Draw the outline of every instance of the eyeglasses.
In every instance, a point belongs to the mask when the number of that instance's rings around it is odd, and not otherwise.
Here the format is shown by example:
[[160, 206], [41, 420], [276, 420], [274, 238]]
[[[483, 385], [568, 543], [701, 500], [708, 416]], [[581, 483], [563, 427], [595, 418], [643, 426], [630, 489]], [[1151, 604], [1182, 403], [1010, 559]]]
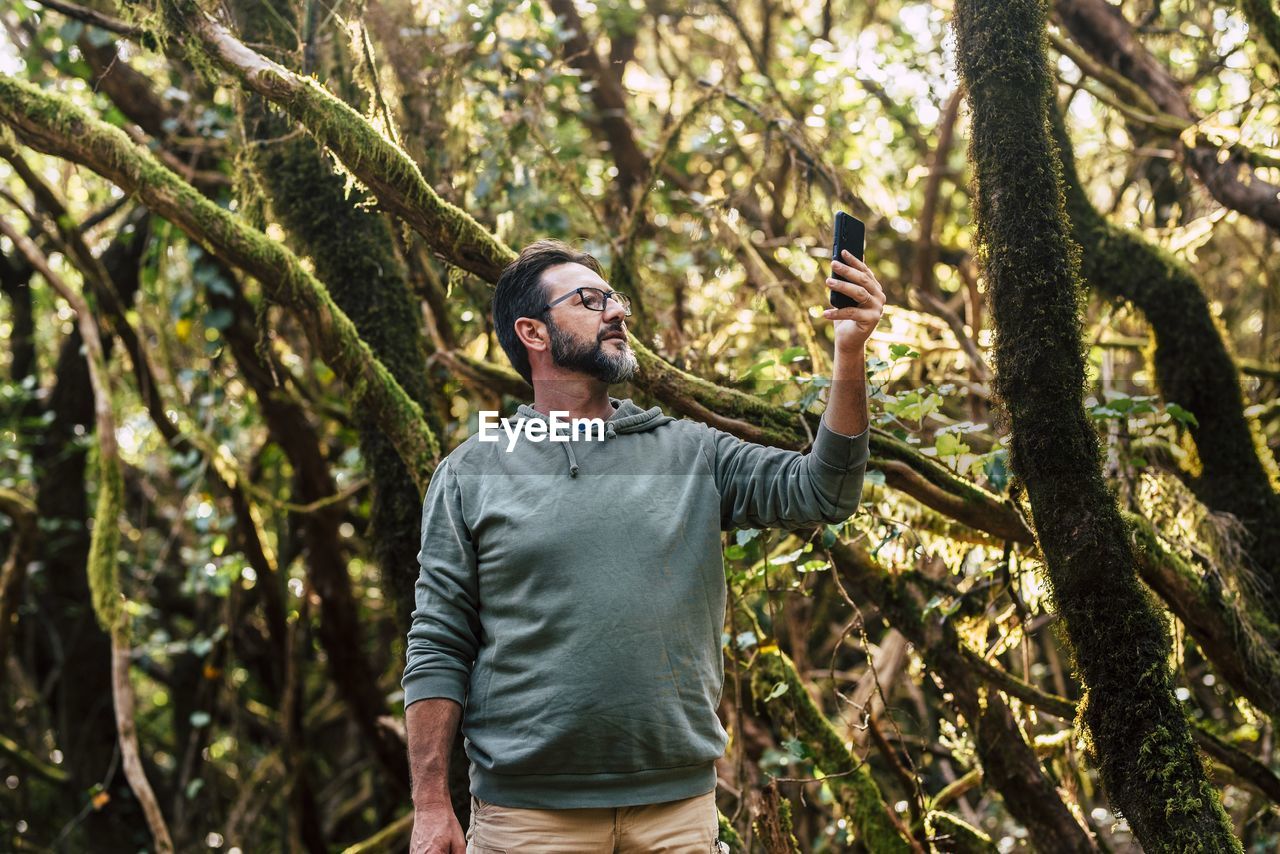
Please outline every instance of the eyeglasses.
[[626, 316], [631, 316], [632, 311], [630, 298], [620, 293], [611, 291], [607, 293], [600, 289], [593, 287], [579, 287], [569, 292], [557, 299], [543, 306], [541, 310], [543, 312], [577, 294], [581, 297], [581, 303], [585, 308], [595, 311], [605, 311], [608, 299], [612, 298], [620, 305]]

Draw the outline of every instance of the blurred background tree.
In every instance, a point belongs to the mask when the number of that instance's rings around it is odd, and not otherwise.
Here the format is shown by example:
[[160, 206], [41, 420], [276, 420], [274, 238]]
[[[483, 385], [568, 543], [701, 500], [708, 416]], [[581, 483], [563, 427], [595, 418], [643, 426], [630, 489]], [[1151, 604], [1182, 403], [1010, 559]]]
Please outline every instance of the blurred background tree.
[[[969, 142], [997, 135], [994, 151], [1025, 156], [1032, 133], [1013, 133], [970, 102], [1013, 71], [984, 39], [955, 34], [1005, 31], [993, 3], [663, 2], [244, 1], [217, 8], [176, 0], [130, 3], [17, 0], [0, 11], [0, 287], [0, 782], [0, 840], [12, 850], [196, 850], [402, 850], [409, 831], [399, 681], [416, 567], [418, 502], [436, 462], [474, 430], [479, 409], [511, 410], [531, 395], [498, 348], [487, 309], [496, 274], [522, 244], [550, 235], [594, 252], [639, 307], [630, 324], [643, 372], [618, 393], [771, 445], [805, 448], [830, 384], [831, 339], [820, 317], [835, 209], [867, 220], [867, 255], [890, 299], [868, 353], [874, 437], [862, 511], [847, 524], [803, 532], [739, 531], [727, 535], [724, 722], [732, 739], [719, 771], [722, 836], [737, 850], [1162, 850], [1112, 770], [1150, 747], [1100, 737], [1091, 661], [1108, 671], [1106, 647], [1078, 648], [1080, 577], [1056, 571], [1030, 462], [1010, 465], [1011, 425], [992, 368], [1041, 318], [991, 315], [1001, 261], [1034, 269], [1010, 242], [977, 237], [978, 201], [1025, 185], [970, 164]], [[1182, 712], [1233, 832], [1250, 852], [1280, 845], [1280, 785], [1272, 720], [1280, 711], [1280, 270], [1275, 261], [1280, 221], [1280, 28], [1274, 3], [1054, 1], [1043, 41], [1028, 28], [1025, 56], [1046, 58], [1048, 102], [1010, 117], [1047, 134], [1028, 162], [1061, 172], [1064, 206], [1040, 192], [1078, 249], [1084, 405], [1138, 575], [1168, 628], [1164, 675], [1137, 690]], [[1128, 610], [1086, 607], [1126, 668], [1135, 652], [1121, 640]], [[84, 322], [100, 336], [106, 372], [94, 380]], [[454, 761], [456, 806], [465, 814], [465, 764]], [[118, 541], [95, 531], [95, 516], [114, 521]], [[1195, 777], [1194, 761], [1159, 755]]]

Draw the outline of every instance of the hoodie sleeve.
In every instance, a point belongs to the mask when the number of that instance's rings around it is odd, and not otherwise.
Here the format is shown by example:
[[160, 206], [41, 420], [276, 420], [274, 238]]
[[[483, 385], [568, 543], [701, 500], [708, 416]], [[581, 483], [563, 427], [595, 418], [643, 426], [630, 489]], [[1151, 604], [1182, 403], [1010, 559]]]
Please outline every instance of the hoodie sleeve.
[[744, 441], [726, 432], [710, 428], [714, 450], [713, 469], [721, 501], [721, 524], [723, 529], [750, 527], [760, 528], [775, 527], [791, 528], [823, 522], [836, 524], [855, 514], [861, 498], [863, 479], [869, 455], [869, 427], [856, 436], [838, 434], [828, 428], [823, 418], [810, 451], [803, 454]]
[[471, 533], [463, 519], [459, 485], [449, 461], [445, 459], [433, 474], [424, 500], [421, 524], [421, 547], [417, 557], [420, 571], [415, 589], [415, 605], [407, 645], [407, 663], [402, 679], [405, 707], [425, 698], [447, 698], [464, 703], [471, 670], [479, 645], [477, 558]]

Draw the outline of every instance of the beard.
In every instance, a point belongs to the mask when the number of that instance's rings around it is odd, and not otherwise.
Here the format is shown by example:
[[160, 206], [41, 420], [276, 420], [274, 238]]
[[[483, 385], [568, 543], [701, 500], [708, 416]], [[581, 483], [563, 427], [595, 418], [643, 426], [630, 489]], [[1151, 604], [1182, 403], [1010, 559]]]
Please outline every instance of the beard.
[[[549, 316], [546, 320], [549, 335], [553, 362], [559, 367], [586, 374], [608, 385], [630, 381], [638, 368], [638, 361], [625, 339], [617, 352], [607, 351], [603, 341], [598, 339], [593, 342], [584, 341], [560, 330]], [[602, 334], [621, 330], [615, 328], [606, 330]]]

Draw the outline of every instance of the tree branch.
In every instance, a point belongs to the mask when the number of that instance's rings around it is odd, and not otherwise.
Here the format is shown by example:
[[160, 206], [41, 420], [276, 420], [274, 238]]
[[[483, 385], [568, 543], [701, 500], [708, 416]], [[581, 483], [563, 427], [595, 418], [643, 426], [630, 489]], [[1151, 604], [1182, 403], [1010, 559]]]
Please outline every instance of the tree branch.
[[[776, 725], [785, 725], [793, 719], [795, 732], [814, 752], [814, 763], [823, 773], [828, 784], [838, 793], [847, 792], [846, 806], [858, 837], [871, 852], [922, 852], [920, 846], [912, 840], [883, 795], [865, 763], [856, 757], [813, 699], [790, 658], [775, 648], [757, 653], [751, 671], [752, 690], [757, 702]], [[768, 699], [778, 685], [786, 685], [784, 692], [772, 700]]]
[[[1105, 0], [1055, 0], [1054, 8], [1074, 40], [1100, 64], [1114, 70], [1142, 88], [1160, 111], [1193, 124], [1198, 122], [1181, 84], [1168, 71], [1137, 39], [1132, 27], [1119, 9]], [[1201, 178], [1211, 195], [1224, 206], [1261, 221], [1274, 231], [1280, 232], [1280, 187], [1263, 180], [1248, 167], [1246, 157], [1236, 151], [1221, 160], [1219, 148], [1202, 139], [1180, 143], [1186, 160]]]
[[[979, 677], [1010, 696], [1016, 698], [1041, 711], [1067, 721], [1074, 720], [1078, 712], [1077, 704], [1070, 699], [1045, 692], [990, 662], [966, 646], [964, 650], [965, 660]], [[1236, 773], [1239, 777], [1275, 803], [1280, 803], [1280, 777], [1264, 764], [1239, 748], [1227, 742], [1203, 726], [1192, 723], [1192, 735], [1206, 753]]]
[[1065, 204], [1074, 240], [1082, 247], [1081, 271], [1089, 284], [1104, 295], [1125, 299], [1141, 311], [1154, 332], [1153, 371], [1164, 399], [1190, 410], [1196, 419], [1188, 428], [1201, 463], [1201, 473], [1190, 484], [1199, 499], [1209, 508], [1234, 514], [1249, 532], [1248, 555], [1269, 592], [1257, 598], [1256, 607], [1280, 624], [1280, 498], [1272, 486], [1280, 477], [1259, 426], [1246, 417], [1239, 372], [1197, 277], [1187, 266], [1132, 231], [1113, 225], [1092, 206], [1077, 173], [1071, 142], [1060, 110], [1052, 109], [1050, 119], [1061, 161]]
[[59, 12], [67, 16], [107, 31], [122, 35], [128, 38], [138, 38], [146, 33], [146, 28], [126, 23], [108, 15], [66, 0], [36, 0], [40, 5]]
[[638, 146], [628, 115], [626, 98], [618, 76], [599, 57], [573, 0], [550, 0], [549, 4], [554, 13], [563, 20], [569, 35], [563, 42], [564, 58], [589, 81], [595, 84], [589, 93], [598, 115], [598, 123], [618, 171], [616, 181], [624, 208], [633, 209], [640, 206], [635, 200], [636, 189], [645, 186], [651, 173], [649, 159]]
[[10, 125], [27, 144], [39, 150], [83, 164], [140, 198], [154, 211], [175, 223], [201, 245], [259, 279], [273, 299], [295, 311], [323, 359], [350, 387], [355, 401], [363, 402], [394, 443], [422, 492], [439, 457], [439, 445], [424, 421], [421, 410], [371, 352], [346, 315], [332, 301], [323, 285], [283, 246], [251, 228], [203, 196], [127, 139], [122, 131], [92, 117], [67, 100], [11, 78], [0, 78], [0, 119]]
[[197, 65], [203, 56], [236, 77], [244, 87], [278, 105], [316, 137], [390, 210], [423, 235], [444, 259], [489, 281], [495, 281], [504, 266], [514, 259], [514, 253], [488, 233], [468, 213], [443, 200], [427, 183], [416, 165], [403, 150], [372, 127], [359, 113], [311, 79], [303, 77], [246, 47], [231, 31], [189, 0], [163, 0], [169, 29], [185, 37], [168, 41], [167, 48], [198, 52]]
[[829, 550], [836, 578], [851, 600], [873, 602], [887, 621], [912, 642], [931, 670], [938, 674], [972, 729], [985, 778], [998, 790], [1011, 814], [1027, 828], [1032, 845], [1040, 852], [1072, 854], [1097, 850], [1092, 838], [1070, 813], [1045, 773], [1000, 694], [985, 692], [965, 660], [955, 626], [940, 616], [926, 618], [921, 593], [911, 588], [904, 576], [887, 572], [860, 545], [838, 543]]

